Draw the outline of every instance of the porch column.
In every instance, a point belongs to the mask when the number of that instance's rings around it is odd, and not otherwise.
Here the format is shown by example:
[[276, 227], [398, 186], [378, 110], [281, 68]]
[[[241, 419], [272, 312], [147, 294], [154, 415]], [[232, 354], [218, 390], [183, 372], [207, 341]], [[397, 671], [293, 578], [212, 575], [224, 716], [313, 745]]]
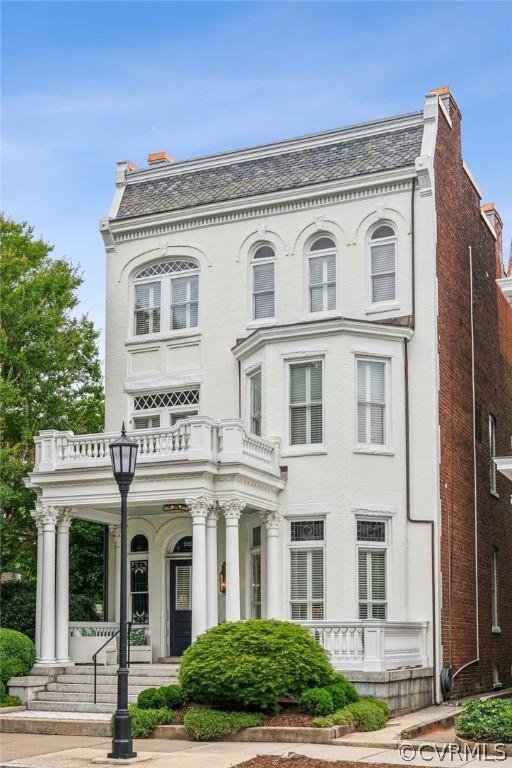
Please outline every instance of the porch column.
[[58, 515], [58, 508], [44, 505], [42, 509], [41, 516], [43, 532], [43, 559], [41, 605], [41, 627], [40, 632], [41, 644], [39, 664], [44, 665], [55, 665], [55, 555], [56, 524]]
[[118, 623], [120, 622], [120, 588], [121, 566], [121, 559], [120, 546], [121, 542], [120, 527], [118, 524], [109, 526], [115, 545], [114, 570], [115, 577], [114, 596], [114, 621]]
[[224, 513], [226, 526], [226, 621], [236, 621], [240, 620], [240, 579], [239, 556], [239, 520], [246, 503], [240, 499], [223, 500], [219, 504]]
[[64, 666], [70, 664], [69, 653], [69, 633], [68, 629], [69, 621], [69, 532], [72, 519], [72, 514], [70, 508], [61, 508], [57, 523], [57, 572], [56, 595], [56, 657], [57, 663]]
[[265, 576], [266, 618], [279, 618], [279, 586], [280, 582], [279, 577], [279, 533], [280, 517], [277, 512], [270, 512], [261, 516], [265, 522], [266, 536], [266, 571]]
[[214, 503], [212, 499], [203, 496], [186, 500], [192, 519], [193, 553], [192, 578], [192, 641], [206, 630], [207, 626], [206, 575], [206, 518]]
[[30, 514], [35, 523], [37, 530], [37, 569], [36, 592], [36, 609], [35, 632], [36, 662], [39, 661], [41, 654], [41, 614], [42, 592], [43, 564], [43, 532], [41, 515], [42, 511], [42, 505], [36, 503], [35, 510]]
[[207, 627], [216, 626], [218, 623], [217, 566], [218, 562], [217, 553], [217, 531], [218, 511], [214, 508], [209, 511], [206, 521], [206, 585], [207, 607]]

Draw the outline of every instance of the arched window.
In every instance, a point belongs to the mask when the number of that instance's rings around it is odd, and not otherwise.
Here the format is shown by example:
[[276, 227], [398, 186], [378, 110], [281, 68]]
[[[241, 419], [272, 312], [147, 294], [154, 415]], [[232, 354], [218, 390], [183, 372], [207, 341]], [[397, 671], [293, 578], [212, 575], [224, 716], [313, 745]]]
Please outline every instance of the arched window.
[[130, 551], [133, 553], [148, 552], [148, 541], [146, 537], [142, 534], [138, 534], [133, 537], [131, 541]]
[[336, 246], [334, 241], [331, 237], [323, 235], [317, 238], [310, 244], [307, 255], [309, 313], [333, 310], [336, 310]]
[[147, 265], [137, 272], [134, 279], [134, 335], [142, 335], [160, 332], [161, 328], [175, 330], [198, 327], [198, 295], [199, 267], [195, 261], [188, 259], [173, 259]]
[[395, 300], [397, 295], [396, 284], [396, 255], [397, 243], [396, 234], [392, 226], [386, 223], [380, 223], [372, 231], [370, 237], [370, 295], [372, 303], [388, 302]]
[[252, 319], [256, 320], [273, 318], [275, 315], [275, 264], [276, 256], [274, 248], [269, 243], [261, 243], [257, 245], [252, 254], [252, 264], [251, 268], [252, 280]]

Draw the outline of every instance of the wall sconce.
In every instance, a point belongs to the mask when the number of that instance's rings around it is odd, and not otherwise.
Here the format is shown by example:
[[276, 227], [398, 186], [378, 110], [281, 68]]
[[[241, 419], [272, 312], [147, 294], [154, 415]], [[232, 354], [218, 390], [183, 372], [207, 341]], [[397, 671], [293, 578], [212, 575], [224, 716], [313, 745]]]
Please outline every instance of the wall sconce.
[[176, 502], [176, 503], [163, 504], [163, 512], [170, 513], [183, 513], [188, 511], [188, 506], [183, 503]]
[[219, 589], [220, 593], [225, 594], [226, 592], [226, 562], [224, 561], [221, 566], [221, 569], [219, 575]]

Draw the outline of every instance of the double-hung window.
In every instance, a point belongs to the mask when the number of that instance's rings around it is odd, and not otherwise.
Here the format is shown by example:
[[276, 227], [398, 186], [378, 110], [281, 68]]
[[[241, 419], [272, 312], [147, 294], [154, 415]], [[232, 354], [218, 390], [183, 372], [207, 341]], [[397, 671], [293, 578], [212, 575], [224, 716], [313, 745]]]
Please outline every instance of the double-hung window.
[[385, 521], [357, 520], [357, 565], [358, 587], [358, 605], [359, 619], [378, 619], [385, 620], [387, 616], [387, 534]]
[[252, 320], [269, 319], [275, 317], [275, 250], [269, 245], [261, 245], [253, 252], [252, 275]]
[[491, 413], [489, 416], [488, 430], [489, 436], [489, 465], [490, 487], [491, 493], [497, 495], [497, 469], [494, 459], [496, 455], [496, 419]]
[[160, 331], [161, 296], [161, 286], [160, 282], [147, 282], [135, 285], [135, 335], [142, 335], [152, 333], [156, 333]]
[[387, 443], [386, 424], [387, 419], [386, 408], [386, 378], [387, 364], [386, 360], [357, 359], [357, 443], [361, 445], [382, 446]]
[[250, 612], [251, 618], [261, 618], [261, 526], [256, 526], [250, 529], [250, 567], [251, 589], [250, 600], [251, 598]]
[[324, 520], [303, 520], [290, 522], [290, 616], [292, 620], [320, 620], [324, 618]]
[[394, 229], [389, 224], [381, 224], [374, 229], [370, 238], [370, 297], [372, 303], [377, 303], [393, 301], [397, 298], [396, 279], [396, 257], [397, 241]]
[[262, 394], [261, 389], [262, 383], [261, 370], [259, 370], [250, 376], [250, 429], [253, 434], [261, 436], [262, 432]]
[[333, 310], [336, 310], [336, 249], [334, 241], [327, 237], [320, 237], [312, 244], [308, 255], [309, 269], [309, 313]]
[[198, 263], [187, 259], [176, 259], [149, 264], [138, 271], [134, 277], [134, 336], [152, 334], [167, 330], [179, 330], [198, 327], [199, 273]]
[[323, 442], [323, 368], [322, 361], [289, 364], [289, 403], [290, 445], [297, 445], [318, 444]]

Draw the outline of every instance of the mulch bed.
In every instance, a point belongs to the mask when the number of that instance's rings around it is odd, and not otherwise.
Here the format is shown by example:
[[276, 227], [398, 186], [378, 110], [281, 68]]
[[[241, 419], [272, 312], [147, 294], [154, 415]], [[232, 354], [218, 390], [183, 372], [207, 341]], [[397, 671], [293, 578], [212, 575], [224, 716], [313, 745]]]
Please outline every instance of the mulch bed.
[[[313, 758], [295, 753], [289, 753], [289, 756], [263, 755], [258, 756], [242, 763], [237, 764], [234, 768], [361, 768], [361, 763], [349, 761], [336, 761]], [[374, 763], [371, 768], [392, 768], [390, 764], [380, 763]]]
[[264, 726], [273, 727], [312, 727], [313, 716], [311, 715], [300, 713], [297, 708], [287, 707], [277, 714], [269, 717], [264, 721]]

